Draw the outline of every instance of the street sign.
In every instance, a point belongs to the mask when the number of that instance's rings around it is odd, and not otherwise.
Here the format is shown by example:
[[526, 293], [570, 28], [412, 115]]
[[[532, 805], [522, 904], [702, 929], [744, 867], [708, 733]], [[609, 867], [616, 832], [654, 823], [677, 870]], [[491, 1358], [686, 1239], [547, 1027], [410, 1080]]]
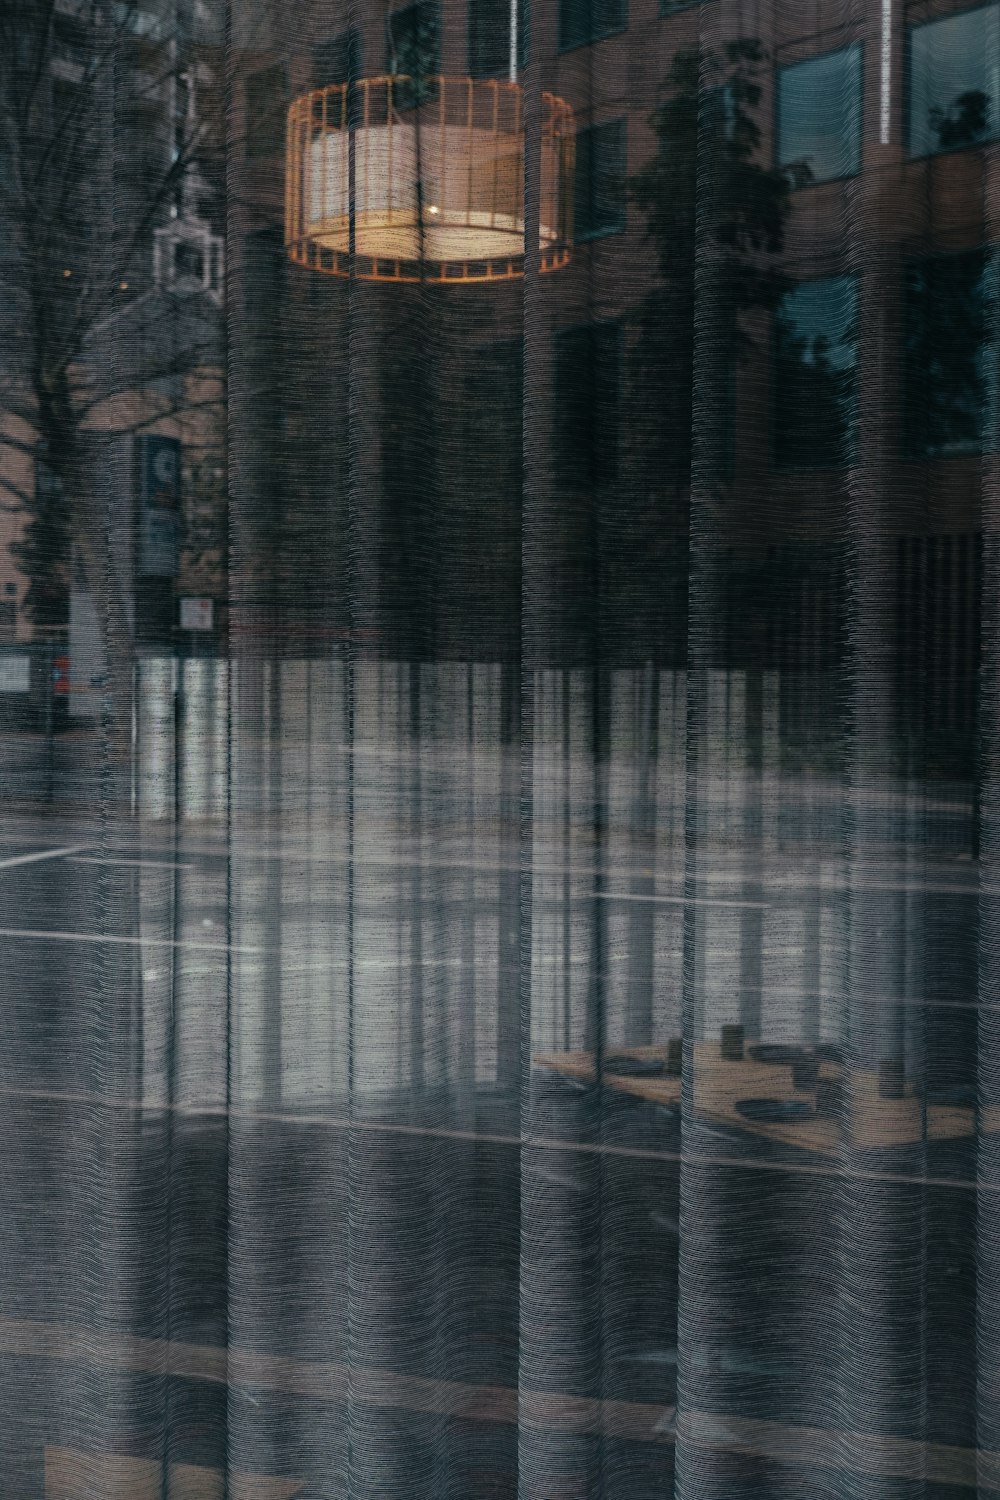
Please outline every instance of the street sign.
[[187, 631], [212, 631], [214, 623], [214, 601], [210, 598], [185, 597], [180, 599], [180, 629]]
[[0, 692], [11, 693], [27, 693], [30, 689], [30, 676], [31, 658], [26, 653], [16, 655], [0, 655]]

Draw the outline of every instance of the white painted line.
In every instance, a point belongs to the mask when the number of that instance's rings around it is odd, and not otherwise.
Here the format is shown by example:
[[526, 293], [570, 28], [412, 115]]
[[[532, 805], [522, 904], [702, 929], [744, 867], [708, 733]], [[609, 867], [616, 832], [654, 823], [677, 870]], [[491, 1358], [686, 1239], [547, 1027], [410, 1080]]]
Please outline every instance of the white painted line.
[[219, 943], [190, 942], [183, 939], [164, 939], [108, 934], [95, 934], [55, 930], [0, 928], [0, 938], [121, 945], [261, 955], [270, 951], [261, 947], [239, 946]]
[[103, 857], [75, 855], [67, 857], [67, 862], [90, 865], [131, 866], [167, 870], [181, 869], [187, 871], [196, 867], [190, 863], [177, 863], [164, 860]]
[[592, 893], [602, 899], [651, 903], [765, 910], [770, 903], [719, 898], [689, 898], [684, 896], [652, 895], [606, 891]]
[[85, 844], [49, 849], [27, 854], [19, 855], [0, 861], [0, 870], [54, 859], [67, 858], [86, 848]]
[[893, 19], [893, 0], [882, 0], [881, 68], [880, 109], [880, 143], [887, 146], [891, 141], [892, 101], [892, 41]]

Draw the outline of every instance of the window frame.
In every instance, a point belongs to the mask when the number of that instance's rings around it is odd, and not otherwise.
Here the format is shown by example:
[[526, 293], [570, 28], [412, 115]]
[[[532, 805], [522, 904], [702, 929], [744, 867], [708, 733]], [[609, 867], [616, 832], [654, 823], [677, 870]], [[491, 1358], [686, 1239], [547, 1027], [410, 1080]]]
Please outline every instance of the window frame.
[[977, 0], [975, 3], [943, 15], [931, 16], [922, 21], [908, 24], [905, 29], [903, 80], [903, 141], [904, 159], [908, 162], [926, 162], [937, 156], [945, 156], [964, 151], [980, 150], [1000, 140], [1000, 86], [997, 98], [993, 101], [996, 120], [993, 131], [978, 141], [921, 152], [913, 151], [911, 109], [913, 83], [913, 35], [921, 30], [979, 12], [994, 10], [998, 13], [998, 25], [1000, 25], [1000, 0]]
[[857, 162], [852, 170], [799, 183], [792, 181], [792, 190], [798, 192], [853, 180], [863, 173], [865, 164], [865, 82], [867, 67], [866, 45], [863, 38], [858, 38], [821, 52], [812, 53], [783, 62], [776, 62], [774, 70], [773, 107], [773, 165], [776, 170], [786, 171], [794, 165], [794, 161], [782, 161], [781, 136], [782, 79], [787, 71], [855, 51], [858, 55], [858, 121]]

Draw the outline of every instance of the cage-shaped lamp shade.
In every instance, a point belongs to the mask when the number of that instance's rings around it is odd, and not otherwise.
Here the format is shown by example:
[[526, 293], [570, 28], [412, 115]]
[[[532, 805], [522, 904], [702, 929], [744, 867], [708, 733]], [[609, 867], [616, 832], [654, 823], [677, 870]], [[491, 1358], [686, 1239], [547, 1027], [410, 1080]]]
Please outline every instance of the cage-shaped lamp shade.
[[[292, 102], [288, 117], [286, 176], [286, 245], [292, 261], [331, 275], [369, 280], [467, 282], [503, 280], [523, 275], [525, 263], [524, 151], [525, 143], [523, 89], [515, 82], [434, 77], [419, 81], [393, 75], [321, 88]], [[573, 112], [564, 101], [546, 93], [541, 98], [538, 261], [541, 271], [556, 270], [570, 260], [574, 137]]]

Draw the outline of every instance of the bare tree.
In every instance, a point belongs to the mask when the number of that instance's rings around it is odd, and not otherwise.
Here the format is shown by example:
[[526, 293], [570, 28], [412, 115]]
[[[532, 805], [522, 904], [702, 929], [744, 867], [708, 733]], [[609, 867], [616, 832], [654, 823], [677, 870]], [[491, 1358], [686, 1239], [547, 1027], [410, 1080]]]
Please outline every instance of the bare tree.
[[107, 668], [108, 725], [122, 752], [130, 724], [135, 631], [129, 556], [133, 512], [130, 441], [135, 435], [218, 411], [225, 394], [220, 374], [220, 325], [210, 310], [221, 294], [221, 242], [186, 228], [199, 215], [209, 224], [221, 157], [221, 131], [214, 120], [216, 47], [202, 0], [2, 0], [0, 0], [0, 321], [0, 505], [22, 517], [22, 534], [16, 550], [30, 581], [26, 605], [38, 623], [56, 624], [68, 598], [73, 555], [96, 609]]

